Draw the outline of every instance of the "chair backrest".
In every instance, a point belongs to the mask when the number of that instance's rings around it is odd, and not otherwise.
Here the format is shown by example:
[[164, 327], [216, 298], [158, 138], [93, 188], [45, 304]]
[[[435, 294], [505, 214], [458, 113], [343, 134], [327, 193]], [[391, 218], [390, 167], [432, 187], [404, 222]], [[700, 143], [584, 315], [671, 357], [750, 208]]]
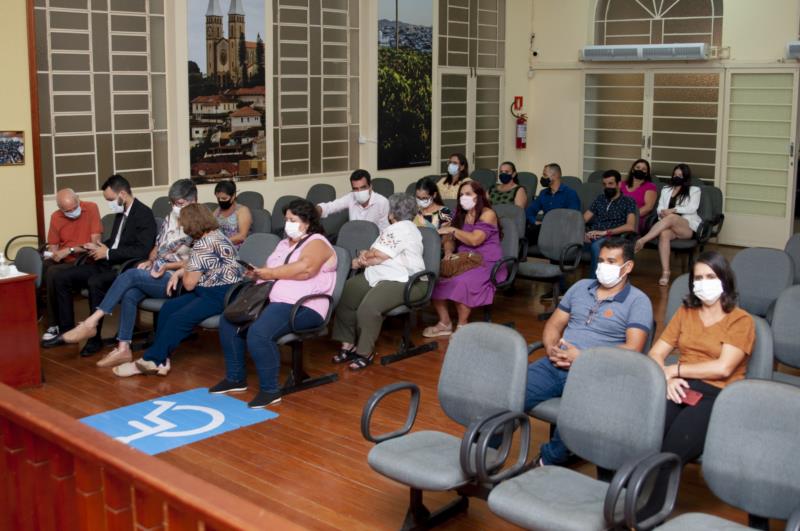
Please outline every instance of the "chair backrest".
[[170, 201], [168, 196], [163, 196], [156, 198], [152, 205], [151, 209], [154, 216], [164, 218], [168, 216], [172, 208]]
[[333, 295], [332, 293], [333, 301], [332, 309], [336, 307], [340, 299], [351, 269], [352, 256], [347, 250], [337, 245], [333, 246], [337, 256], [337, 275]]
[[455, 216], [458, 204], [458, 200], [456, 199], [443, 199], [443, 201], [444, 205], [448, 207]]
[[279, 237], [273, 234], [263, 233], [253, 233], [246, 238], [239, 249], [238, 253], [241, 260], [245, 261], [257, 267], [261, 267], [265, 265], [268, 257], [275, 249], [280, 241]]
[[250, 231], [252, 233], [271, 233], [272, 225], [272, 220], [270, 212], [264, 209], [250, 208], [250, 210], [252, 217], [252, 223]]
[[264, 199], [263, 195], [259, 192], [253, 191], [243, 191], [236, 194], [236, 201], [240, 204], [244, 205], [251, 209], [264, 209]]
[[495, 184], [497, 179], [495, 171], [490, 169], [476, 169], [471, 173], [470, 177], [474, 180], [478, 181], [484, 189], [488, 192], [489, 189]]
[[336, 190], [332, 185], [325, 183], [316, 183], [309, 188], [306, 197], [309, 201], [315, 205], [326, 202], [332, 201], [336, 199]]
[[441, 370], [438, 387], [438, 396], [441, 407], [450, 418], [464, 426], [477, 418], [499, 409], [521, 412], [524, 406], [528, 359], [526, 341], [517, 331], [501, 325], [489, 323], [470, 323], [457, 331], [450, 339]]
[[781, 293], [775, 305], [771, 326], [773, 340], [774, 356], [778, 362], [794, 368], [800, 368], [800, 326], [798, 326], [798, 315], [800, 315], [800, 285], [794, 285]]
[[341, 228], [349, 219], [349, 212], [345, 210], [331, 214], [330, 214], [320, 220], [322, 226], [327, 237], [334, 239], [338, 237], [338, 234]]
[[582, 244], [585, 232], [583, 213], [569, 209], [555, 209], [548, 212], [543, 218], [537, 245], [541, 254], [551, 260], [560, 260], [562, 251], [566, 247], [572, 244]]
[[767, 518], [787, 519], [800, 500], [800, 460], [796, 458], [800, 452], [800, 388], [780, 383], [756, 380], [746, 380], [734, 383], [724, 389], [715, 400], [708, 428], [703, 455], [702, 470], [704, 479], [714, 494], [727, 503], [752, 514]]
[[587, 182], [577, 187], [576, 193], [577, 192], [581, 202], [581, 209], [583, 213], [588, 210], [592, 203], [599, 195], [603, 193], [603, 183]]
[[701, 194], [700, 199], [700, 204], [697, 212], [703, 221], [711, 222], [714, 218], [714, 214], [712, 198], [712, 187], [703, 186], [699, 186]]
[[689, 293], [689, 273], [684, 273], [673, 280], [669, 290], [664, 322], [665, 327], [675, 314], [685, 298]]
[[[103, 233], [102, 237], [104, 241], [111, 237], [112, 232], [115, 218], [116, 214], [105, 214], [101, 219], [101, 223], [103, 228]], [[166, 213], [169, 214], [169, 211]], [[163, 218], [164, 216], [160, 216]]]
[[737, 287], [739, 294], [739, 305], [752, 314], [765, 317], [770, 307], [778, 298], [782, 291], [794, 283], [794, 265], [790, 256], [782, 250], [766, 248], [747, 248], [740, 251], [731, 261], [731, 266], [736, 276]]
[[503, 257], [518, 257], [519, 253], [520, 235], [515, 220], [507, 217], [500, 217], [499, 220], [502, 231], [501, 245], [503, 253]]
[[412, 181], [406, 188], [405, 193], [414, 197], [416, 196], [416, 181]]
[[499, 219], [500, 218], [509, 218], [516, 226], [518, 236], [525, 233], [526, 217], [524, 209], [514, 204], [499, 204], [492, 207], [495, 211]]
[[759, 379], [768, 380], [772, 379], [773, 368], [774, 364], [774, 344], [772, 331], [769, 323], [763, 318], [751, 315], [755, 326], [755, 339], [753, 348], [747, 363], [746, 378], [751, 379]]
[[158, 217], [154, 217], [154, 219], [157, 231], [160, 231], [164, 222], [164, 220], [165, 218]]
[[423, 247], [423, 260], [425, 265], [425, 269], [433, 272], [437, 275], [439, 274], [441, 259], [441, 238], [436, 230], [431, 227], [423, 226], [425, 227], [418, 227], [422, 235]]
[[278, 198], [275, 203], [272, 212], [272, 232], [280, 236], [283, 232], [285, 223], [283, 208], [296, 199], [302, 199], [298, 196], [292, 195], [285, 195]]
[[585, 350], [573, 363], [562, 397], [558, 415], [557, 424], [564, 442], [571, 451], [600, 467], [615, 470], [631, 458], [659, 451], [663, 440], [666, 387], [663, 371], [652, 359], [642, 354], [618, 348], [603, 347]]
[[371, 180], [372, 189], [377, 193], [387, 198], [394, 193], [394, 183], [392, 180], [385, 178], [378, 177]]
[[794, 284], [800, 284], [800, 233], [793, 235], [787, 242], [785, 248], [785, 252], [792, 257], [795, 269], [794, 278]]
[[378, 237], [380, 232], [377, 225], [369, 221], [359, 220], [351, 220], [343, 224], [339, 230], [336, 242], [338, 246], [347, 250], [353, 257], [357, 256], [359, 251], [368, 250], [373, 244]]
[[588, 183], [598, 183], [602, 184], [602, 177], [606, 170], [597, 170], [590, 173], [590, 174], [585, 182]]
[[563, 176], [562, 174], [561, 181], [566, 184], [574, 190], [578, 190], [583, 183], [582, 179], [578, 177], [574, 176]]
[[214, 202], [204, 202], [203, 205], [204, 205], [213, 213], [218, 207], [218, 203]]
[[535, 173], [530, 172], [526, 172], [522, 171], [517, 173], [517, 177], [519, 184], [526, 188], [527, 197], [527, 202], [530, 203], [533, 199], [535, 197], [538, 185], [538, 178]]
[[17, 252], [14, 259], [14, 264], [18, 271], [29, 274], [36, 275], [35, 284], [36, 288], [40, 288], [43, 268], [43, 259], [37, 248], [31, 247], [21, 247]]

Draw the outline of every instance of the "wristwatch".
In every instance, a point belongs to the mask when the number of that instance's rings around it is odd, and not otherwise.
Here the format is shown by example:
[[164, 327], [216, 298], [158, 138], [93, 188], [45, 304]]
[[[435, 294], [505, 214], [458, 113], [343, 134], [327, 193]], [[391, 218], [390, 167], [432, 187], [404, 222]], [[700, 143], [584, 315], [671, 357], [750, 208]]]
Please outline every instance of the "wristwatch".
[[69, 254], [74, 254], [74, 247], [70, 247], [69, 250]]

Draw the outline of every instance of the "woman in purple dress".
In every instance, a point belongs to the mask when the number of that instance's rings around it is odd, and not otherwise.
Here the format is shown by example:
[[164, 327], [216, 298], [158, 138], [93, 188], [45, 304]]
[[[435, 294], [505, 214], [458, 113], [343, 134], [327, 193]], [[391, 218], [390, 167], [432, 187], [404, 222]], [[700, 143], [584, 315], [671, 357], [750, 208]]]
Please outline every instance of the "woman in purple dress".
[[469, 181], [461, 184], [458, 190], [458, 203], [455, 217], [450, 226], [440, 228], [439, 233], [442, 237], [444, 252], [443, 260], [451, 259], [455, 252], [473, 252], [482, 255], [482, 262], [479, 266], [453, 277], [439, 279], [433, 293], [433, 304], [439, 316], [439, 321], [436, 325], [428, 327], [422, 332], [425, 337], [449, 336], [454, 332], [447, 305], [448, 301], [453, 301], [456, 307], [459, 327], [468, 323], [470, 312], [474, 308], [491, 304], [496, 290], [490, 280], [491, 271], [495, 263], [502, 258], [501, 237], [497, 215], [491, 208], [491, 204], [483, 187], [476, 181]]

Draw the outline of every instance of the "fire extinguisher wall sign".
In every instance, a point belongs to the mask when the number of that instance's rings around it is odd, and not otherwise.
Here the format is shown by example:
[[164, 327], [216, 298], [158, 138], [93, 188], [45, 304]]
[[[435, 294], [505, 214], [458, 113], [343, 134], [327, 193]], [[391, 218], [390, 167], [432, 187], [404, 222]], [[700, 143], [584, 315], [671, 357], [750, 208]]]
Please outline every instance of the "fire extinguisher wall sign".
[[511, 106], [511, 113], [516, 119], [516, 149], [522, 149], [526, 148], [527, 142], [527, 114], [518, 111], [522, 109], [523, 99], [521, 96], [516, 96]]

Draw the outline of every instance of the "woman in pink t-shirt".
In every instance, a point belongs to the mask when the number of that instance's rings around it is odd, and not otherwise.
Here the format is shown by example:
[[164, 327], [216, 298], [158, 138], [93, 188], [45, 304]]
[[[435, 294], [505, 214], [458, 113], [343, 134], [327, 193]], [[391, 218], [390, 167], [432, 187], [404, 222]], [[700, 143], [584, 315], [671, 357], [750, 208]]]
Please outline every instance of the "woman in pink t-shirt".
[[627, 180], [622, 183], [621, 188], [622, 193], [634, 199], [639, 210], [639, 225], [638, 229], [640, 234], [645, 233], [646, 220], [654, 210], [657, 200], [658, 190], [656, 185], [652, 181], [650, 165], [648, 161], [644, 159], [638, 159], [632, 165], [628, 173]]
[[[284, 209], [286, 238], [281, 241], [267, 260], [265, 267], [257, 268], [247, 274], [250, 278], [260, 281], [275, 281], [269, 296], [269, 303], [258, 318], [243, 332], [239, 333], [238, 326], [221, 317], [219, 335], [225, 358], [226, 377], [208, 391], [217, 394], [247, 390], [244, 352], [248, 349], [254, 361], [259, 378], [259, 392], [247, 405], [252, 408], [261, 408], [281, 401], [281, 393], [278, 380], [280, 364], [280, 353], [276, 340], [292, 331], [290, 320], [293, 306], [300, 298], [310, 295], [332, 295], [336, 281], [337, 258], [334, 249], [324, 236], [318, 212], [313, 204], [304, 199], [296, 199]], [[300, 330], [313, 328], [322, 325], [330, 303], [324, 296], [304, 302], [294, 316], [294, 328]]]

